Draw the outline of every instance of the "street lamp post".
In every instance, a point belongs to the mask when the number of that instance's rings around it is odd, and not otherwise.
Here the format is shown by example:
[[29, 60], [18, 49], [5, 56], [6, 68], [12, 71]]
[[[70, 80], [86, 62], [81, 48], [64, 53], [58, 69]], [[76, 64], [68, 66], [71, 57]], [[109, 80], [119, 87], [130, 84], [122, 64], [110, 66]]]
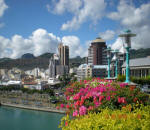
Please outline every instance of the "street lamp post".
[[124, 82], [129, 83], [130, 81], [130, 74], [129, 70], [130, 72], [129, 63], [129, 51], [131, 47], [131, 37], [135, 37], [137, 35], [130, 32], [132, 31], [128, 29], [124, 31], [124, 33], [119, 35], [119, 37], [120, 37], [124, 38], [126, 51], [126, 81]]
[[108, 77], [107, 77], [109, 80], [110, 76], [110, 62], [111, 52], [111, 48], [109, 47], [106, 49], [107, 53], [108, 65]]
[[116, 59], [114, 59], [116, 63], [115, 74], [115, 78], [119, 77], [118, 76], [118, 56], [119, 50], [117, 49], [113, 51], [115, 58]]

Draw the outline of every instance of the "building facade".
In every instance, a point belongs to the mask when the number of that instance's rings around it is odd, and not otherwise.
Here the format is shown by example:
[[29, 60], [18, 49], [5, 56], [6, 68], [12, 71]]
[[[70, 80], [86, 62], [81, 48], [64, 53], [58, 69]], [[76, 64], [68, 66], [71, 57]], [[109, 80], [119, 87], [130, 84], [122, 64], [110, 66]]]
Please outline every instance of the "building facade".
[[69, 66], [69, 47], [65, 45], [65, 46], [61, 43], [60, 45], [59, 43], [58, 50], [60, 61], [60, 65]]
[[104, 40], [99, 37], [94, 40], [92, 42], [88, 50], [88, 64], [97, 65], [106, 65], [107, 63], [107, 55], [105, 50], [107, 49], [106, 42]]
[[[139, 77], [145, 77], [149, 75], [150, 75], [150, 57], [144, 57], [146, 58], [142, 58], [130, 59], [129, 65], [130, 67], [130, 76]], [[126, 73], [126, 62], [124, 62], [124, 64], [122, 66], [122, 74], [125, 75]]]
[[93, 66], [92, 67], [92, 77], [96, 77], [105, 78], [107, 75], [107, 65], [95, 65]]
[[78, 67], [77, 72], [77, 78], [78, 80], [82, 80], [89, 77], [96, 77], [105, 78], [107, 73], [107, 65], [94, 65], [86, 64], [82, 64]]
[[57, 54], [54, 54], [51, 58], [49, 62], [49, 77], [51, 78], [55, 78], [57, 74], [57, 70], [56, 72], [57, 67], [59, 64], [59, 58]]
[[56, 71], [57, 75], [62, 76], [66, 74], [68, 74], [69, 70], [69, 67], [65, 65], [57, 65], [56, 67]]

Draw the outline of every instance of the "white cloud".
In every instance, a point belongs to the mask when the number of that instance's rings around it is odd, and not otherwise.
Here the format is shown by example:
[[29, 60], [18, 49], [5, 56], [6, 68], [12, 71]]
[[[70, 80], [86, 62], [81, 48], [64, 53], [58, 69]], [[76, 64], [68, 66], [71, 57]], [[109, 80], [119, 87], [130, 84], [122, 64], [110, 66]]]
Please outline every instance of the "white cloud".
[[48, 4], [47, 3], [46, 7], [49, 13], [51, 10], [50, 5]]
[[[5, 1], [4, 0], [0, 0], [0, 17], [2, 17], [3, 16], [5, 11], [8, 7], [5, 3]], [[0, 23], [0, 28], [4, 27], [6, 25], [4, 23]]]
[[72, 14], [73, 14], [72, 20], [68, 20], [67, 22], [62, 24], [61, 29], [62, 30], [69, 30], [78, 29], [81, 25], [82, 24], [87, 21], [92, 21], [92, 23], [96, 24], [99, 19], [101, 19], [104, 14], [105, 6], [106, 8], [106, 2], [105, 4], [104, 0], [59, 0], [59, 2], [55, 2], [53, 12], [57, 14], [62, 14], [66, 11]]
[[86, 52], [87, 54], [87, 49], [83, 48], [85, 47], [81, 45], [80, 40], [78, 37], [74, 36], [65, 36], [62, 38], [62, 42], [66, 45], [68, 45], [70, 50], [69, 49], [70, 53], [70, 57], [80, 56], [85, 57], [83, 56], [87, 56]]
[[0, 17], [2, 17], [5, 11], [8, 7], [5, 3], [4, 0], [0, 0]]
[[146, 48], [150, 47], [150, 36], [149, 38], [150, 30], [150, 3], [146, 4], [142, 4], [141, 6], [137, 8], [133, 5], [131, 5], [127, 4], [125, 0], [121, 0], [117, 8], [117, 12], [113, 12], [109, 14], [108, 13], [108, 17], [112, 19], [112, 20], [116, 20], [120, 21], [121, 25], [125, 28], [129, 28], [130, 29], [135, 33], [138, 35], [132, 40], [132, 48], [136, 49], [141, 48]]
[[113, 43], [111, 47], [114, 51], [116, 49], [120, 50], [123, 45], [123, 42], [121, 38], [117, 38], [115, 42]]
[[101, 37], [105, 40], [112, 40], [114, 38], [115, 32], [112, 30], [108, 30], [99, 34], [100, 36]]
[[32, 34], [32, 35], [27, 38], [25, 38], [21, 36], [16, 34], [17, 35], [12, 36], [12, 38], [10, 39], [0, 36], [0, 58], [4, 57], [17, 58], [21, 57], [23, 54], [27, 53], [31, 53], [37, 56], [47, 52], [56, 53], [57, 53], [58, 44], [62, 41], [65, 45], [68, 45], [70, 50], [70, 57], [82, 56], [86, 56], [87, 50], [84, 46], [81, 45], [80, 40], [78, 37], [74, 36], [63, 36], [61, 41], [61, 38], [56, 36], [52, 33], [48, 33], [45, 29], [36, 29]]
[[17, 58], [26, 53], [32, 53], [36, 56], [40, 55], [46, 52], [50, 52], [52, 53], [56, 52], [59, 41], [60, 43], [60, 38], [55, 36], [54, 34], [50, 33], [43, 29], [36, 29], [32, 34], [32, 35], [27, 38], [23, 38], [23, 37], [19, 35], [15, 35], [10, 39], [5, 38], [1, 36], [0, 37], [0, 51], [1, 51], [0, 55], [1, 59], [3, 57]]
[[54, 7], [55, 5], [53, 12], [57, 14], [62, 14], [66, 11], [73, 13], [77, 13], [78, 12], [80, 7], [81, 7], [82, 3], [82, 0], [58, 0], [60, 1], [56, 3], [55, 1]]
[[9, 53], [8, 52], [10, 44], [10, 40], [1, 36], [0, 37], [0, 50], [1, 54], [0, 52], [0, 57], [9, 57]]

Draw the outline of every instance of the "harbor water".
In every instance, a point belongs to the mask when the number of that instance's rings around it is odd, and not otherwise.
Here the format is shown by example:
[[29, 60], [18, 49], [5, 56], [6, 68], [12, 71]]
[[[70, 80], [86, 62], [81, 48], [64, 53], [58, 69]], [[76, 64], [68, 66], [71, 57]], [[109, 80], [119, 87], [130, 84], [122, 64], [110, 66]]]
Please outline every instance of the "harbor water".
[[63, 114], [47, 112], [37, 111], [22, 109], [18, 108], [10, 107], [1, 106], [0, 109], [0, 130], [60, 130], [60, 128], [58, 128], [58, 126], [60, 123], [61, 119], [64, 115]]

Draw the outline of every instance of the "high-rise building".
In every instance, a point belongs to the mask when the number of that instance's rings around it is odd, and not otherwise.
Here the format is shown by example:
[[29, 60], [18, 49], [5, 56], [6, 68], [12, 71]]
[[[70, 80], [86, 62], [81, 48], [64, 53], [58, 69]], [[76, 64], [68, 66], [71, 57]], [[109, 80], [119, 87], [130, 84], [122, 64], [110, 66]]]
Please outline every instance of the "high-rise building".
[[99, 37], [94, 40], [92, 42], [88, 50], [88, 64], [97, 65], [106, 65], [107, 63], [107, 55], [105, 50], [107, 49], [106, 42], [104, 40]]
[[61, 44], [59, 44], [58, 49], [60, 61], [60, 65], [69, 66], [69, 47], [65, 45], [64, 46], [61, 42]]
[[49, 77], [51, 78], [55, 78], [57, 74], [56, 71], [56, 66], [59, 65], [59, 58], [57, 54], [54, 54], [51, 58], [49, 62]]

